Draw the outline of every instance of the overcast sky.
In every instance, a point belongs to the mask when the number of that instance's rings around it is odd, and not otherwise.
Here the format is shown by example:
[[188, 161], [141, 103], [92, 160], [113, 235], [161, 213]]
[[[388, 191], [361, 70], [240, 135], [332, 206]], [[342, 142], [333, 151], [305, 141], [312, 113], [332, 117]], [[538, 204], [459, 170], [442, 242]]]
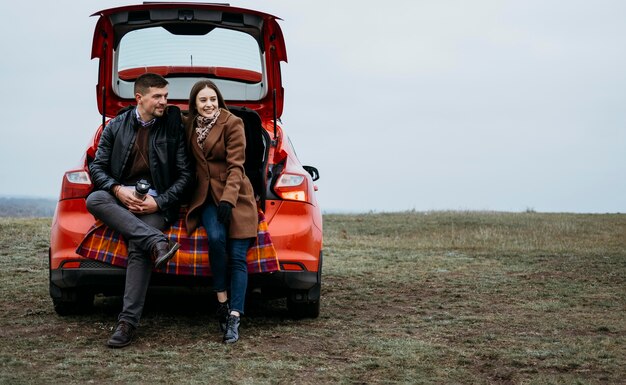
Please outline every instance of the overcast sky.
[[[564, 212], [626, 212], [626, 2], [618, 0], [420, 1], [311, 1], [269, 0], [265, 1], [231, 1], [231, 5], [257, 9], [281, 17], [289, 61], [283, 68], [286, 97], [282, 120], [303, 164], [317, 166], [320, 172], [318, 199], [324, 211], [481, 210]], [[88, 16], [101, 9], [134, 3], [126, 1], [61, 1], [36, 3], [15, 0], [3, 5], [0, 27], [0, 99], [3, 115], [0, 121], [0, 196], [58, 197], [63, 172], [76, 166], [100, 121], [95, 100], [97, 61], [90, 61], [92, 33], [97, 19]]]

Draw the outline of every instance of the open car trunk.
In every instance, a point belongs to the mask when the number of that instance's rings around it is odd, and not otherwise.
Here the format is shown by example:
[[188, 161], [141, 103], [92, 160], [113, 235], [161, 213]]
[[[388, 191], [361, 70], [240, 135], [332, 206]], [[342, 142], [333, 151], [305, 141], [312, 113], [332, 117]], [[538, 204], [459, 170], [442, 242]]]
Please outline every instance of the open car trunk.
[[169, 103], [184, 109], [191, 87], [199, 80], [210, 79], [217, 85], [228, 104], [244, 106], [256, 111], [263, 119], [280, 118], [283, 107], [283, 90], [279, 63], [287, 61], [283, 36], [276, 17], [262, 12], [212, 3], [146, 3], [139, 5], [125, 6], [99, 11], [93, 15], [99, 17], [94, 33], [91, 58], [99, 58], [99, 73], [97, 91], [98, 106], [104, 120], [134, 101], [134, 80], [142, 74], [148, 72], [160, 74], [168, 80]]

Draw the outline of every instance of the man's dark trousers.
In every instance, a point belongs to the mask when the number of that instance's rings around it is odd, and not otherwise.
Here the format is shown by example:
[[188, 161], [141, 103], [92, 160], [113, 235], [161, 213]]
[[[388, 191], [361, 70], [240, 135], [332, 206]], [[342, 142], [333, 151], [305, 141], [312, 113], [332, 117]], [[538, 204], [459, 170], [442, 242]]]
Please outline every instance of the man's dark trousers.
[[106, 191], [100, 190], [92, 192], [87, 198], [87, 210], [110, 228], [120, 233], [126, 241], [128, 252], [126, 278], [122, 312], [118, 316], [119, 321], [124, 320], [137, 328], [144, 306], [145, 298], [153, 267], [151, 252], [153, 247], [157, 242], [168, 241], [162, 231], [168, 226], [161, 212], [136, 216], [126, 208], [112, 195]]

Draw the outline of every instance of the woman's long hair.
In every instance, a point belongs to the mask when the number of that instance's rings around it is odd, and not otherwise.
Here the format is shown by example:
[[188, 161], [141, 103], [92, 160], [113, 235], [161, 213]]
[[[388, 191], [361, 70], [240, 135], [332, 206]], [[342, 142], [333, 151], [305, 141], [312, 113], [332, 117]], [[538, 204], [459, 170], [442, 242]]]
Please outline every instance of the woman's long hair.
[[[218, 107], [223, 109], [228, 110], [223, 97], [216, 85], [211, 80], [202, 80], [195, 83], [190, 92], [189, 101], [189, 109], [187, 115], [183, 117], [187, 139], [187, 148], [190, 154], [194, 153], [191, 151], [192, 141], [192, 133], [195, 128], [196, 117], [199, 115], [196, 106], [196, 97], [201, 90], [207, 87], [215, 91], [218, 99]], [[192, 164], [192, 169], [196, 167], [193, 163], [196, 160], [191, 155], [190, 160]]]
[[220, 91], [216, 85], [212, 81], [208, 80], [200, 80], [194, 84], [190, 92], [189, 101], [189, 106], [187, 118], [187, 125], [193, 124], [198, 114], [196, 103], [196, 99], [198, 94], [202, 89], [207, 88], [214, 90], [217, 96], [218, 100], [218, 107], [222, 109], [228, 110], [225, 103], [224, 99]]

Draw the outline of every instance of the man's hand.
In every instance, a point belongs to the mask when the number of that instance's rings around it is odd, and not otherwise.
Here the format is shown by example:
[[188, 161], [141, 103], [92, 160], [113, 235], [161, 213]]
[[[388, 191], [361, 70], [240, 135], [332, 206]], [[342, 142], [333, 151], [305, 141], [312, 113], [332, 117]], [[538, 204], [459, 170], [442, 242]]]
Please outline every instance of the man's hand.
[[149, 195], [146, 195], [144, 200], [139, 200], [140, 203], [128, 208], [132, 213], [141, 215], [150, 214], [157, 212], [159, 208], [153, 196]]
[[115, 188], [114, 193], [116, 197], [128, 210], [134, 214], [139, 215], [149, 214], [157, 212], [159, 208], [156, 202], [152, 196], [146, 195], [144, 199], [140, 199], [135, 196], [133, 187], [121, 186]]

